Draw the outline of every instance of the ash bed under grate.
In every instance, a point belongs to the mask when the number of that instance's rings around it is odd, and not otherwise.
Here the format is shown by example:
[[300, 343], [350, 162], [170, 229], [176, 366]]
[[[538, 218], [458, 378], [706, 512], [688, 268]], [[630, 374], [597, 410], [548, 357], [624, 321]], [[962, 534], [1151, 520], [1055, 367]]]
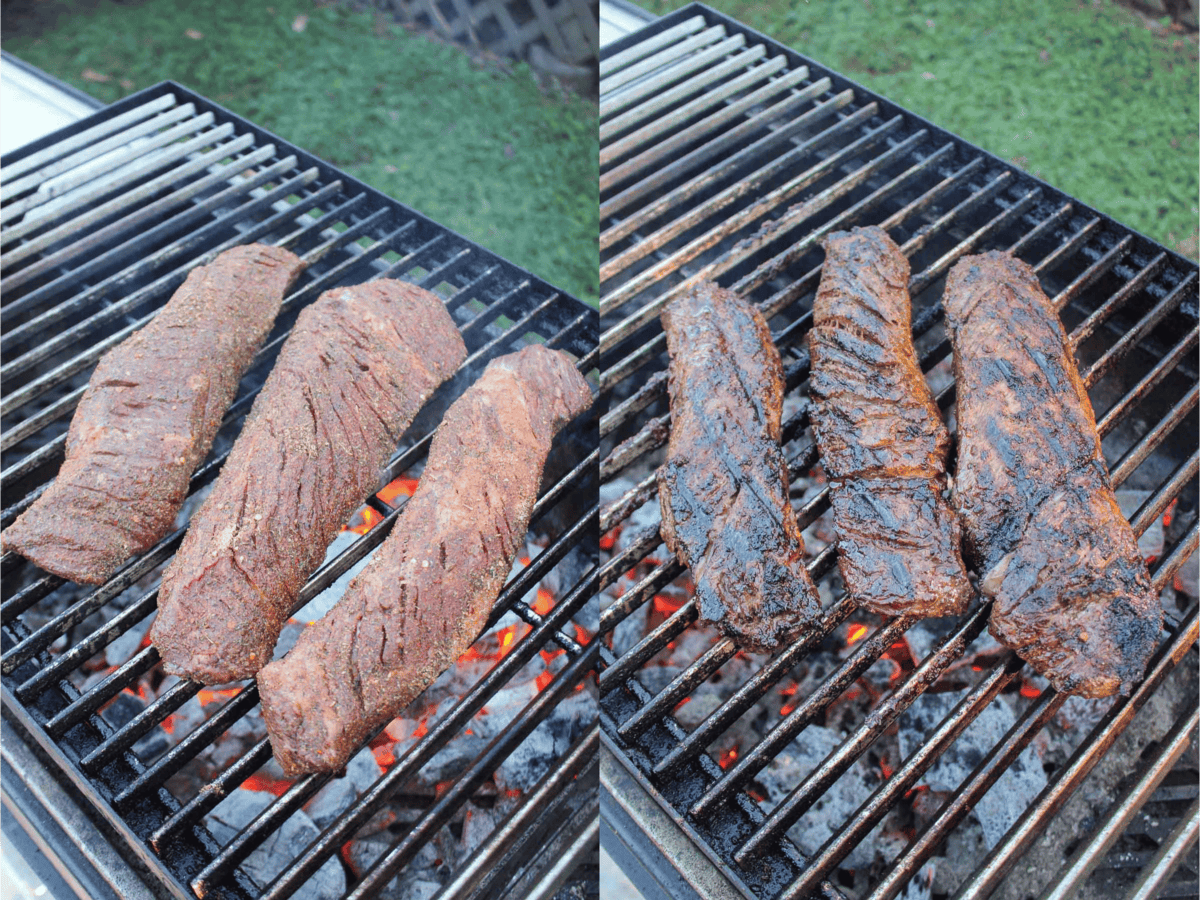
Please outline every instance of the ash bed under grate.
[[[1195, 808], [1178, 809], [1160, 832], [1166, 863], [1127, 869], [1124, 882], [1109, 848], [1168, 773], [1196, 774], [1196, 643], [1197, 266], [1006, 163], [721, 14], [694, 3], [607, 47], [601, 62], [601, 671], [604, 841], [631, 867], [651, 896], [839, 897], [1025, 897], [1080, 886], [1093, 896], [1149, 896], [1171, 878], [1195, 881], [1193, 828]], [[963, 254], [1006, 249], [1033, 265], [1070, 333], [1098, 418], [1106, 459], [1167, 610], [1167, 628], [1145, 679], [1130, 697], [1090, 702], [1059, 695], [986, 634], [987, 606], [950, 620], [889, 620], [857, 610], [840, 589], [827, 493], [808, 422], [806, 334], [820, 274], [822, 236], [834, 230], [872, 223], [884, 227], [910, 257], [916, 349], [939, 404], [953, 423], [954, 387], [939, 300], [947, 271]], [[665, 341], [657, 318], [664, 305], [700, 279], [711, 279], [757, 302], [769, 321], [785, 367], [784, 439], [794, 502], [825, 607], [816, 636], [770, 657], [744, 653], [697, 620], [687, 572], [661, 543], [654, 473], [669, 437]]]
[[[425, 287], [442, 297], [468, 345], [468, 359], [409, 428], [379, 488], [333, 544], [324, 564], [306, 585], [277, 655], [345, 589], [349, 571], [381, 543], [415, 484], [440, 415], [493, 358], [536, 340], [571, 354], [582, 373], [595, 381], [597, 314], [530, 274], [176, 84], [164, 82], [3, 158], [0, 258], [4, 329], [0, 477], [6, 526], [39, 494], [61, 463], [66, 426], [98, 357], [153, 317], [192, 267], [231, 246], [257, 241], [288, 247], [309, 262], [227, 415], [212, 452], [195, 476], [179, 529], [97, 589], [62, 582], [9, 553], [1, 560], [4, 722], [40, 751], [45, 768], [35, 772], [26, 755], [6, 754], [5, 781], [48, 779], [85, 803], [155, 894], [182, 897], [501, 897], [511, 890], [547, 897], [594, 854], [598, 733], [594, 717], [595, 616], [585, 605], [596, 589], [595, 414], [582, 415], [556, 442], [526, 544], [484, 634], [468, 653], [352, 760], [345, 775], [286, 780], [271, 759], [253, 682], [212, 689], [164, 675], [146, 635], [155, 610], [158, 578], [180, 542], [186, 518], [206, 493], [299, 310], [336, 285], [394, 276]], [[87, 847], [66, 847], [58, 854], [88, 856]]]

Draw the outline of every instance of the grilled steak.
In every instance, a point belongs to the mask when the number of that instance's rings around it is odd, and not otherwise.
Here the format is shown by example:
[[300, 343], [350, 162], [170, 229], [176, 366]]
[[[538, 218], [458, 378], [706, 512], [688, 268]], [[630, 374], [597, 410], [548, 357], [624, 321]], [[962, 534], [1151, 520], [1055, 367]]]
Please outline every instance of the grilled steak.
[[1096, 698], [1126, 691], [1141, 677], [1161, 631], [1162, 611], [1134, 536], [1116, 504], [1096, 429], [1093, 412], [1057, 315], [1028, 265], [1001, 252], [964, 258], [950, 271], [944, 301], [953, 342], [958, 394], [959, 441], [956, 494], [965, 534], [967, 559], [981, 572], [980, 592], [995, 599], [989, 629], [998, 640], [1013, 649], [1059, 690]]
[[350, 515], [378, 486], [381, 472], [415, 414], [466, 356], [463, 341], [441, 300], [430, 292], [399, 281], [383, 281], [333, 289], [301, 313], [209, 497], [193, 519], [180, 550], [163, 576], [152, 639], [170, 672], [212, 685], [251, 676], [270, 660], [273, 647], [307, 577], [324, 559], [326, 548]]
[[908, 292], [909, 262], [883, 229], [872, 227], [831, 234], [825, 241], [826, 258], [813, 310], [814, 326], [810, 334], [812, 424], [830, 486], [838, 543], [839, 567], [849, 593], [869, 609], [887, 615], [940, 616], [964, 612], [972, 594], [960, 551], [961, 534], [957, 515], [948, 502], [947, 461], [950, 439], [917, 361], [911, 337], [911, 305]]
[[152, 321], [101, 358], [81, 398], [67, 434], [64, 461], [55, 480], [34, 504], [3, 533], [3, 549], [15, 551], [46, 570], [75, 582], [100, 585], [131, 557], [149, 549], [170, 532], [187, 494], [191, 474], [207, 454], [241, 379], [280, 310], [284, 293], [306, 265], [289, 251], [257, 244], [237, 247], [220, 254], [211, 264], [194, 269]]
[[804, 544], [789, 499], [787, 465], [780, 444], [784, 378], [780, 359], [763, 316], [746, 301], [712, 283], [701, 283], [665, 308], [662, 317], [670, 358], [668, 382], [672, 423], [668, 459], [657, 472], [664, 542], [692, 570], [700, 619], [717, 625], [742, 648], [768, 651], [795, 638], [821, 612], [818, 595], [803, 561]]
[[275, 757], [289, 776], [340, 768], [368, 737], [392, 719], [473, 643], [484, 625], [523, 542], [551, 442], [557, 431], [592, 404], [589, 387], [566, 355], [537, 345], [492, 361], [481, 377], [449, 410], [435, 436], [419, 487], [406, 505], [390, 535], [333, 610], [304, 631], [288, 656], [265, 667], [258, 677], [262, 704]]

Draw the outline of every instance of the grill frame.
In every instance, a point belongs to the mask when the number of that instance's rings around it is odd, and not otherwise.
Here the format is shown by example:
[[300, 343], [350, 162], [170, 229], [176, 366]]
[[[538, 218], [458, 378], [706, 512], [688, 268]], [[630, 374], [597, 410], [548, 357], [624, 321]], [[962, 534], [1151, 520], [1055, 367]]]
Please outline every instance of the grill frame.
[[[368, 277], [378, 277], [384, 250], [395, 249], [399, 258], [386, 272], [413, 281], [406, 272], [418, 271], [431, 289], [440, 290], [454, 310], [471, 301], [476, 316], [464, 322], [462, 314], [454, 316], [459, 328], [471, 331], [470, 356], [457, 377], [445, 386], [428, 408], [444, 407], [475, 378], [486, 360], [522, 345], [526, 334], [537, 333], [551, 344], [572, 351], [585, 375], [595, 370], [598, 317], [594, 309], [510, 262], [367, 185], [236, 114], [174, 82], [163, 82], [106, 107], [89, 117], [4, 156], [0, 163], [5, 169], [89, 130], [173, 94], [173, 109], [192, 103], [196, 109], [191, 117], [212, 116], [212, 127], [230, 126], [232, 136], [246, 138], [248, 150], [274, 145], [274, 152], [253, 167], [258, 171], [279, 166], [291, 156], [295, 160], [277, 173], [276, 184], [294, 183], [302, 197], [318, 196], [322, 213], [316, 217], [303, 211], [317, 204], [312, 202], [276, 212], [255, 200], [249, 187], [238, 193], [233, 204], [241, 212], [253, 206], [254, 212], [244, 214], [249, 223], [276, 222], [266, 234], [298, 235], [291, 220], [306, 216], [302, 241], [316, 240], [317, 268], [311, 269], [293, 289], [291, 315], [314, 300], [321, 291], [342, 283], [357, 283]], [[77, 704], [63, 716], [63, 704], [72, 704], [79, 693], [64, 679], [97, 652], [103, 653], [109, 641], [93, 634], [71, 649], [91, 648], [54, 675], [43, 679], [43, 695], [62, 694], [57, 712], [37, 709], [40, 698], [31, 700], [29, 687], [19, 691], [15, 684], [28, 681], [30, 668], [50, 663], [42, 646], [23, 654], [23, 662], [10, 656], [13, 643], [26, 640], [30, 631], [21, 623], [22, 615], [61, 585], [41, 579], [4, 603], [5, 673], [0, 690], [6, 728], [13, 727], [50, 762], [45, 771], [85, 797], [90, 813], [118, 838], [114, 843], [136, 870], [147, 871], [153, 876], [148, 885], [157, 892], [187, 898], [219, 885], [227, 897], [261, 896], [239, 869], [241, 859], [270, 834], [269, 822], [288, 816], [328, 780], [328, 776], [311, 776], [299, 780], [250, 825], [251, 840], [243, 843], [246, 832], [223, 848], [205, 832], [199, 818], [222, 798], [219, 793], [206, 805], [193, 800], [182, 808], [186, 814], [176, 824], [160, 815], [157, 827], [147, 827], [146, 817], [157, 815], [126, 781], [124, 801], [111, 788], [99, 786], [115, 767], [134, 772], [133, 788], [147, 766], [136, 759], [129, 748], [141, 734], [135, 727], [142, 716], [117, 730], [99, 719], [98, 702]], [[553, 485], [545, 488], [536, 506], [531, 527], [567, 500], [579, 510], [566, 516], [566, 523], [551, 527], [551, 543], [520, 574], [508, 581], [487, 627], [491, 630], [507, 609], [532, 628], [497, 666], [472, 687], [473, 709], [464, 701], [430, 727], [430, 733], [411, 746], [364, 797], [350, 806], [308, 852], [307, 861], [294, 860], [289, 871], [261, 895], [283, 897], [307, 878], [306, 872], [319, 866], [342, 846], [332, 842], [356, 812], [359, 824], [375, 809], [469, 722], [475, 711], [521, 667], [518, 663], [536, 657], [538, 650], [556, 644], [566, 651], [567, 666], [512, 720], [485, 751], [471, 779], [465, 771], [445, 795], [427, 808], [418, 824], [432, 836], [533, 728], [543, 721], [553, 699], [569, 694], [572, 689], [584, 688], [594, 668], [597, 648], [569, 637], [567, 633], [590, 593], [586, 588], [595, 571], [594, 548], [577, 584], [563, 586], [552, 610], [545, 617], [535, 612], [525, 595], [568, 554], [577, 549], [595, 547], [596, 509], [593, 502], [584, 502], [597, 460], [595, 410], [582, 416], [570, 430], [570, 439], [594, 449], [571, 462]], [[494, 870], [477, 873], [473, 881], [456, 872], [455, 897], [502, 889], [508, 876], [537, 893], [549, 892], [569, 876], [573, 866], [586, 856], [587, 846], [578, 842], [588, 829], [586, 810], [596, 809], [595, 790], [588, 795], [587, 785], [594, 785], [598, 739], [595, 726], [581, 721], [584, 731], [573, 749], [555, 761], [541, 785], [530, 789], [512, 814], [512, 821], [502, 821], [476, 852], [497, 864]], [[385, 519], [313, 575], [302, 596], [307, 602], [383, 540], [403, 505], [402, 500], [390, 505], [372, 495], [370, 503]], [[105, 591], [111, 599], [172, 552], [182, 535], [182, 529], [124, 568], [106, 585], [85, 595], [73, 605], [79, 619], [86, 618], [88, 598]], [[386, 484], [424, 459], [436, 420], [423, 423], [420, 416], [405, 441], [405, 449], [390, 462], [381, 484]], [[165, 275], [147, 286], [136, 277], [118, 283], [114, 298], [119, 304], [121, 296], [144, 294], [129, 309], [136, 312], [139, 303], [151, 302], [155, 310], [168, 300], [175, 287]], [[156, 663], [146, 647], [108, 677], [104, 685], [90, 689], [85, 698], [96, 694], [113, 696]], [[263, 741], [222, 772], [217, 781], [231, 790], [264, 763]], [[364, 885], [385, 884], [415, 845], [409, 839], [407, 851], [395, 852], [365, 875], [349, 895], [358, 896]], [[168, 690], [149, 707], [155, 714], [144, 721], [148, 732], [175, 709], [166, 698], [169, 693], [181, 706], [195, 692], [185, 681]], [[218, 216], [219, 209], [204, 209], [199, 216], [202, 227], [210, 232], [204, 250], [224, 239], [238, 219]], [[115, 268], [143, 263], [154, 276], [184, 272], [192, 267], [171, 256], [159, 269], [150, 262], [158, 253], [147, 259], [126, 253]], [[106, 624], [119, 617], [121, 632], [143, 620], [153, 608], [153, 590]], [[215, 713], [232, 725], [253, 705], [253, 684]], [[546, 835], [548, 841], [561, 847], [564, 855], [552, 859], [538, 854], [536, 846], [515, 854], [513, 848], [534, 832]], [[270, 369], [271, 357], [286, 336], [284, 313], [254, 367]], [[12, 481], [22, 481], [38, 467], [58, 468], [52, 452], [22, 475], [28, 455], [5, 469]], [[179, 812], [179, 801], [165, 799], [169, 795], [161, 780], [148, 782], [149, 795], [170, 817], [172, 806]], [[226, 424], [246, 412], [258, 389], [243, 383]], [[531, 806], [527, 800], [534, 796], [553, 797], [563, 813], [562, 821], [549, 821], [544, 809]], [[222, 457], [206, 462], [193, 478], [190, 493], [216, 476]], [[86, 738], [93, 748], [86, 756], [75, 747], [80, 723], [98, 734], [102, 744], [96, 749], [94, 734]], [[3, 561], [6, 582], [28, 565], [10, 553]], [[55, 403], [56, 416], [48, 422], [68, 420], [74, 405], [69, 396]], [[187, 201], [182, 208], [188, 212], [202, 206], [212, 191]], [[112, 339], [105, 324], [88, 326], [101, 342]], [[405, 244], [386, 244], [399, 235], [416, 242], [417, 250], [404, 251]], [[336, 217], [343, 225], [341, 234], [326, 238], [327, 228]], [[96, 291], [82, 278], [73, 283], [75, 294]], [[365, 239], [373, 243], [358, 254], [344, 247]], [[20, 296], [5, 304], [5, 317], [11, 316], [14, 306], [23, 311]], [[154, 837], [162, 838], [166, 859], [153, 850]], [[441, 242], [436, 264], [426, 249]], [[64, 303], [57, 296], [51, 301], [50, 310], [63, 310]], [[187, 233], [168, 242], [171, 248], [187, 242]], [[333, 265], [321, 264], [323, 257], [338, 250]], [[164, 220], [179, 215], [179, 206], [166, 212]], [[78, 346], [62, 350], [74, 361]], [[95, 359], [73, 371], [87, 373]], [[147, 316], [115, 335], [140, 326]], [[93, 602], [92, 609], [102, 609], [107, 601]], [[10, 446], [21, 447], [23, 438], [11, 440]], [[48, 276], [51, 282], [60, 277], [61, 269]], [[10, 520], [17, 502], [8, 506]], [[37, 436], [46, 423], [29, 433]], [[175, 191], [179, 181], [173, 181], [168, 191]], [[235, 236], [235, 244], [251, 239]], [[108, 253], [111, 243], [96, 252]], [[214, 740], [224, 729], [212, 733]]]
[[[725, 822], [720, 839], [712, 834], [719, 826], [705, 827], [694, 818], [688, 803], [673, 802], [659, 786], [666, 780], [685, 777], [677, 767], [657, 769], [663, 758], [648, 752], [638, 739], [651, 726], [659, 733], [653, 742], [666, 748], [672, 742], [661, 737], [663, 726], [680, 697], [690, 696], [694, 688], [730, 657], [719, 652], [720, 642], [695, 660], [655, 697], [656, 713], [635, 722], [655, 694], [642, 687], [636, 700], [618, 703], [614, 695], [628, 695], [631, 680], [671, 637], [679, 635], [695, 617], [688, 603], [656, 629], [657, 641], [644, 636], [645, 650], [639, 654], [636, 646], [617, 659], [607, 645], [602, 649], [601, 690], [601, 722], [604, 747], [613, 760], [606, 759], [602, 785], [607, 793], [602, 807], [605, 845], [618, 848], [623, 862], [633, 863], [636, 856], [643, 853], [650, 861], [630, 872], [648, 896], [721, 896], [710, 888], [716, 878], [748, 897], [776, 896], [793, 879], [771, 882], [776, 888], [761, 887], [757, 892], [741, 879], [731, 851], [737, 846], [728, 836], [746, 829], [746, 822], [760, 822], [766, 817], [740, 787], [730, 799], [738, 804], [742, 815], [739, 823]], [[665, 396], [665, 374], [659, 362], [663, 355], [661, 332], [654, 327], [656, 309], [646, 310], [688, 278], [721, 260], [721, 252], [699, 256], [673, 268], [665, 261], [698, 232], [707, 237], [720, 221], [718, 213], [710, 213], [702, 227], [694, 224], [665, 251], [657, 250], [638, 263], [638, 258], [622, 267], [613, 260], [677, 220], [699, 210], [700, 203], [711, 201], [713, 191], [731, 182], [723, 178], [704, 195], [710, 200], [685, 200], [642, 220], [646, 230], [630, 237], [629, 230], [617, 224], [626, 218], [634, 218], [669, 191], [698, 192], [689, 186], [704, 177], [728, 155], [702, 163], [689, 170], [665, 171], [698, 151], [705, 141], [717, 142], [725, 128], [714, 128], [681, 145], [661, 168], [648, 164], [623, 181], [610, 181], [601, 193], [601, 231], [612, 230], [617, 236], [606, 243], [602, 237], [601, 265], [602, 274], [601, 297], [602, 322], [601, 402], [606, 404], [602, 424], [602, 484], [665, 444], [670, 420], [666, 414], [655, 416], [646, 409], [662, 409], [661, 398]], [[741, 37], [745, 48], [760, 46], [767, 48], [760, 58], [787, 57], [782, 74], [807, 66], [808, 76], [792, 89], [797, 91], [821, 79], [829, 79], [828, 91], [815, 97], [813, 103], [830, 102], [849, 90], [854, 99], [844, 106], [847, 114], [872, 102], [878, 104], [877, 121], [903, 116], [902, 137], [923, 128], [929, 133], [923, 144], [930, 148], [952, 145], [956, 168], [969, 161], [981, 172], [1006, 172], [1006, 184], [992, 196], [1004, 198], [1011, 210], [1014, 196], [1037, 191], [1040, 196], [1015, 214], [1024, 222], [1050, 222], [1049, 228], [1037, 230], [1053, 235], [1058, 246], [1050, 255], [1061, 260], [1092, 246], [1094, 238], [1107, 237], [1100, 249], [1087, 253], [1085, 270], [1062, 289], [1063, 308], [1094, 281], [1116, 268], [1118, 259], [1152, 261], [1153, 270], [1133, 280], [1160, 288], [1170, 275], [1176, 282], [1153, 296], [1149, 306], [1161, 305], [1162, 294], [1181, 287], [1188, 295], [1171, 314], [1192, 332], [1167, 354], [1175, 359], [1168, 370], [1195, 349], [1196, 302], [1194, 296], [1197, 264], [1164, 247], [991, 154], [794, 50], [700, 3], [693, 3], [651, 23], [604, 48], [601, 63], [602, 78], [620, 68], [612, 62], [639, 45], [673, 30], [683, 37], [724, 26], [723, 40]], [[612, 617], [602, 614], [601, 636], [607, 638], [618, 618], [648, 601], [649, 597], [684, 571], [664, 548], [657, 558], [668, 560], [639, 580], [612, 608], [621, 607]], [[644, 504], [655, 503], [652, 474], [601, 511], [601, 531], [603, 535]], [[657, 527], [648, 527], [636, 535], [629, 548], [604, 563], [604, 582], [609, 585], [658, 546]], [[707, 779], [709, 785], [723, 774], [706, 750], [732, 723], [728, 721], [700, 742], [700, 754], [690, 753], [677, 765], [685, 766], [689, 783]], [[780, 289], [773, 294], [758, 281], [752, 289], [756, 300], [769, 296], [767, 317], [815, 291], [819, 267], [798, 280], [803, 287], [789, 294]], [[1175, 551], [1155, 569], [1160, 581], [1187, 558], [1186, 550], [1196, 548], [1195, 526], [1180, 541]], [[795, 393], [808, 372], [805, 353], [801, 359], [785, 357], [788, 394]], [[1195, 644], [1196, 622], [1194, 605], [1182, 622], [1172, 624], [1181, 629], [1175, 645], [1184, 653]], [[724, 286], [733, 287], [734, 280], [751, 281], [747, 273], [759, 265], [749, 262], [713, 276]], [[603, 186], [606, 174], [634, 159], [646, 149], [644, 145], [622, 161], [621, 154], [612, 154], [600, 172]], [[1090, 387], [1118, 362], [1120, 357], [1100, 359], [1087, 374]], [[1195, 478], [1196, 460], [1184, 458], [1178, 469], [1184, 475], [1174, 487], [1176, 494]], [[815, 577], [823, 576], [835, 563], [829, 547], [809, 566]], [[792, 479], [818, 461], [814, 446], [801, 460], [789, 460]], [[682, 848], [693, 847], [698, 872], [672, 863]], [[1004, 206], [984, 199], [991, 212], [970, 217], [968, 231], [981, 221], [991, 221]], [[658, 264], [664, 268], [662, 278], [644, 282], [637, 290], [626, 287]], [[1114, 475], [1132, 472], [1141, 461], [1136, 454], [1114, 465]], [[606, 92], [602, 83], [601, 118], [625, 115], [630, 106], [618, 104], [608, 113], [605, 109]], [[646, 189], [623, 207], [618, 202], [605, 214], [605, 207], [626, 192], [634, 192], [640, 184]], [[837, 617], [834, 625], [850, 614], [852, 608], [837, 602], [826, 616]], [[936, 321], [917, 313], [913, 334], [922, 333]], [[787, 336], [806, 329], [808, 323], [803, 316], [784, 329]], [[815, 499], [797, 514], [804, 525], [814, 517]], [[739, 230], [721, 239], [726, 247], [735, 240], [747, 241], [746, 232]], [[841, 894], [826, 881], [819, 886], [823, 897], [837, 897]], [[672, 78], [646, 88], [663, 92], [680, 81]], [[712, 816], [718, 819], [728, 811], [726, 802], [713, 803]], [[1134, 520], [1144, 528], [1154, 518], [1145, 508]], [[878, 218], [869, 213], [851, 221], [855, 224], [878, 223]], [[795, 241], [801, 241], [810, 228], [796, 227], [789, 232]], [[672, 722], [677, 747], [688, 732]], [[1100, 325], [1100, 320], [1089, 320], [1082, 325], [1090, 336]], [[703, 114], [715, 119], [723, 107], [712, 103]], [[797, 427], [793, 419], [794, 430], [789, 438], [785, 420], [785, 443], [806, 427], [802, 420]], [[1005, 869], [989, 871], [989, 891]], [[823, 157], [810, 154], [801, 169], [818, 164]], [[812, 191], [799, 193], [790, 201], [799, 205], [812, 195]], [[1056, 220], [1056, 212], [1068, 203], [1071, 209], [1064, 219]], [[1091, 221], [1079, 235], [1070, 222]], [[1079, 761], [1085, 776], [1090, 767], [1086, 753]], [[804, 867], [794, 851], [791, 858], [796, 872]], [[1113, 425], [1110, 414], [1101, 417], [1101, 429]], [[703, 23], [689, 30], [686, 23], [698, 16]], [[948, 396], [938, 397], [944, 408], [953, 398], [953, 388]], [[920, 285], [921, 289], [935, 282], [944, 269]], [[1188, 407], [1179, 419], [1171, 418], [1172, 425], [1193, 414]], [[849, 170], [843, 167], [831, 180], [841, 180]], [[900, 202], [909, 201], [915, 194], [901, 191]], [[1029, 223], [1019, 244], [1031, 240]], [[674, 797], [686, 794], [694, 788], [672, 790]], [[829, 217], [817, 211], [812, 214], [818, 223]], [[885, 896], [893, 896], [898, 887], [893, 884]], [[748, 114], [733, 119], [733, 123], [744, 122]], [[669, 118], [670, 112], [658, 112], [659, 119]], [[1121, 289], [1126, 298], [1138, 291]], [[660, 42], [655, 53], [672, 44]], [[1151, 269], [1145, 261], [1132, 267]], [[706, 770], [703, 777], [696, 775], [695, 767]], [[1013, 673], [1004, 673], [1004, 682], [1011, 681]], [[899, 176], [885, 175], [891, 185]], [[775, 675], [782, 679], [790, 665]], [[973, 886], [984, 892], [982, 880]], [[761, 155], [753, 165], [764, 165]], [[754, 741], [761, 741], [764, 735], [756, 733]], [[635, 844], [637, 853], [625, 852]], [[1149, 391], [1130, 391], [1142, 396]], [[610, 129], [610, 137], [621, 131]], [[1066, 800], [1060, 796], [1054, 806]], [[619, 299], [605, 302], [615, 294]], [[836, 216], [844, 215], [837, 206]], [[869, 156], [864, 165], [875, 160]]]

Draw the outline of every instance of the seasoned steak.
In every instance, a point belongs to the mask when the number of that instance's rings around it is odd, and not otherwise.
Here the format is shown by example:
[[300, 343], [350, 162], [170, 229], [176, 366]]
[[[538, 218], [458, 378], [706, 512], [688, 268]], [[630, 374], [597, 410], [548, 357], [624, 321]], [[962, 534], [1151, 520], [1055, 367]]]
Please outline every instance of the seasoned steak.
[[149, 549], [170, 532], [186, 496], [191, 474], [207, 454], [242, 377], [278, 315], [284, 294], [306, 264], [285, 249], [253, 244], [227, 250], [209, 264], [192, 270], [173, 296], [151, 321], [101, 358], [79, 402], [67, 435], [64, 461], [55, 480], [25, 513], [3, 532], [2, 549], [15, 551], [48, 571], [75, 582], [102, 584], [128, 559]]
[[966, 558], [981, 572], [980, 592], [995, 599], [989, 628], [994, 636], [1022, 656], [1058, 690], [1095, 698], [1128, 691], [1143, 674], [1161, 629], [1162, 611], [1132, 531], [1116, 504], [1088, 396], [1078, 373], [1062, 326], [1030, 266], [1003, 253], [992, 252], [962, 259], [949, 273], [944, 302], [954, 349], [959, 424], [956, 496], [966, 538]]
[[770, 651], [800, 635], [820, 613], [819, 596], [804, 565], [804, 544], [789, 499], [788, 469], [780, 444], [784, 380], [781, 362], [764, 318], [752, 305], [715, 284], [704, 282], [669, 305], [661, 315], [670, 357], [668, 384], [672, 422], [668, 458], [657, 472], [664, 541], [681, 562], [691, 567], [700, 620], [713, 623], [744, 649]]
[[942, 616], [964, 612], [972, 594], [960, 551], [961, 533], [957, 515], [949, 503], [946, 468], [950, 439], [919, 366], [912, 342], [908, 260], [883, 229], [872, 227], [831, 234], [825, 241], [826, 258], [813, 310], [814, 326], [810, 334], [812, 424], [830, 486], [838, 544], [839, 567], [849, 593], [863, 606], [885, 615]]
[[435, 436], [418, 489], [405, 506], [388, 538], [331, 612], [305, 630], [286, 658], [267, 665], [259, 675], [261, 702], [275, 756], [288, 776], [339, 769], [368, 737], [391, 720], [472, 644], [484, 626], [524, 539], [554, 434], [592, 403], [589, 387], [567, 356], [536, 344], [491, 362], [479, 380], [450, 408]]
[[453, 373], [466, 354], [464, 343], [441, 300], [432, 293], [399, 281], [381, 280], [358, 286], [332, 289], [301, 313], [209, 497], [192, 521], [181, 548], [163, 576], [152, 637], [168, 672], [206, 683], [221, 683], [251, 676], [270, 660], [274, 645], [307, 577], [322, 563], [328, 545], [356, 508], [378, 487], [381, 473], [407, 426], [435, 389]]

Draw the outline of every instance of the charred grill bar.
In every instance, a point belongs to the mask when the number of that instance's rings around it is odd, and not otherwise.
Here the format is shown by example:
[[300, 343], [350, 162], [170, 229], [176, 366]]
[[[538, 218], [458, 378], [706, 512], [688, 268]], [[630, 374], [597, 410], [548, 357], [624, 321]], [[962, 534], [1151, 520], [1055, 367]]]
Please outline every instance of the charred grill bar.
[[[766, 805], [755, 779], [806, 729], [842, 708], [869, 670], [904, 642], [916, 622], [905, 618], [853, 625], [857, 639], [804, 694], [791, 695], [777, 717], [763, 710], [788, 677], [817, 652], [835, 645], [857, 612], [847, 597], [832, 592], [817, 633], [756, 666], [739, 665], [729, 639], [687, 640], [697, 627], [695, 599], [659, 606], [660, 594], [687, 572], [661, 545], [654, 471], [669, 437], [665, 343], [658, 317], [665, 304], [702, 279], [713, 279], [755, 301], [771, 323], [788, 379], [783, 438], [802, 528], [828, 511], [828, 490], [804, 487], [818, 458], [808, 425], [806, 334], [820, 274], [820, 238], [850, 225], [881, 225], [912, 263], [913, 331], [920, 361], [944, 414], [955, 401], [939, 300], [946, 272], [963, 255], [1002, 248], [1031, 263], [1064, 320], [1093, 401], [1114, 485], [1145, 492], [1129, 517], [1139, 537], [1175, 513], [1151, 573], [1156, 591], [1168, 590], [1197, 547], [1197, 267], [1004, 162], [708, 8], [694, 3], [609, 46], [601, 61], [601, 535], [601, 717], [606, 837], [649, 862], [634, 872], [649, 895], [780, 897], [897, 896], [1061, 710], [1068, 698], [1031, 681], [1027, 668], [1009, 652], [975, 657], [963, 698], [855, 799], [828, 838], [806, 858], [787, 835], [789, 827], [847, 787], [847, 773], [895, 735], [906, 709], [957, 677], [985, 634], [989, 608], [977, 606], [901, 673], [844, 732], [841, 742], [776, 801]], [[1056, 819], [1141, 710], [1193, 667], [1198, 625], [1195, 598], [1180, 591], [1146, 676], [1129, 697], [1108, 701], [1097, 723], [1080, 731], [1044, 788], [955, 888], [960, 898], [994, 892]], [[911, 803], [925, 775], [1004, 693], [1015, 697], [1015, 720], [957, 785], [916, 823], [879, 871], [857, 879], [840, 865], [890, 813]], [[1181, 681], [1187, 708], [1159, 739], [1159, 753], [1126, 764], [1131, 783], [1069, 859], [1062, 855], [1046, 896], [1061, 896], [1106, 864], [1104, 855], [1179, 759], [1196, 727], [1196, 683]], [[1163, 890], [1194, 840], [1194, 806], [1147, 865], [1136, 891]], [[836, 578], [832, 543], [807, 566], [818, 584]], [[676, 717], [686, 704], [708, 697], [685, 729]], [[703, 691], [723, 678], [734, 680], [715, 696]]]
[[[291, 249], [308, 262], [227, 415], [213, 452], [191, 479], [191, 495], [213, 480], [297, 313], [328, 287], [386, 277], [403, 278], [441, 295], [468, 347], [468, 359], [410, 430], [384, 477], [385, 484], [422, 465], [439, 412], [479, 374], [488, 360], [535, 340], [570, 353], [585, 376], [596, 368], [596, 313], [507, 262], [178, 85], [167, 83], [134, 95], [5, 159], [0, 285], [5, 326], [0, 477], [6, 526], [38, 496], [62, 459], [66, 427], [97, 358], [151, 319], [196, 263], [232, 246], [255, 240]], [[550, 541], [504, 587], [487, 627], [511, 613], [526, 632], [446, 711], [356, 800], [344, 805], [316, 838], [287, 848], [284, 868], [261, 891], [241, 868], [332, 776], [311, 775], [280, 787], [268, 806], [224, 844], [209, 834], [204, 817], [270, 761], [266, 738], [233, 757], [205, 789], [181, 802], [169, 782], [258, 706], [254, 683], [231, 690], [212, 714], [145, 761], [134, 746], [166, 730], [202, 686], [184, 680], [167, 687], [124, 723], [110, 724], [104, 713], [122, 693], [135, 692], [156, 669], [158, 654], [146, 641], [110, 672], [102, 666], [108, 646], [147, 621], [156, 608], [157, 572], [179, 547], [182, 527], [97, 589], [81, 590], [9, 553], [0, 561], [4, 728], [38, 753], [6, 753], [7, 776], [76, 794], [157, 895], [285, 898], [304, 891], [315, 873], [332, 858], [533, 659], [562, 655], [564, 664], [540, 677], [536, 693], [436, 795], [384, 853], [349, 879], [348, 897], [373, 896], [425, 848], [564, 698], [587, 688], [599, 654], [584, 607], [596, 591], [595, 419], [568, 433], [559, 462], [533, 512], [533, 524]], [[587, 856], [596, 814], [598, 727], [580, 720], [577, 736], [450, 876], [439, 897], [498, 896], [511, 889], [548, 897]], [[406, 498], [369, 498], [376, 524], [312, 575], [296, 608], [315, 598], [382, 542]], [[552, 604], [532, 600], [547, 575], [562, 583]], [[57, 848], [68, 857], [87, 848]]]

